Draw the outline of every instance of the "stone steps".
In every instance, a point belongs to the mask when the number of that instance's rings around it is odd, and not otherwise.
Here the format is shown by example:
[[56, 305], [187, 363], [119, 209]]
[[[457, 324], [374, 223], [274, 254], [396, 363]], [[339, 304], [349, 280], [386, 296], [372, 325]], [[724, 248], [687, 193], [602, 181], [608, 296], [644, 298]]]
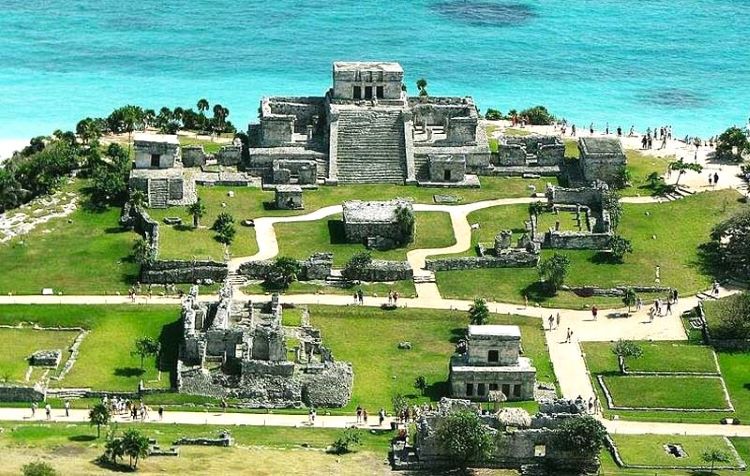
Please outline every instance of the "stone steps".
[[87, 392], [91, 390], [90, 388], [55, 388], [47, 390], [47, 397], [51, 397], [61, 399], [65, 399], [67, 400], [84, 398]]
[[148, 196], [150, 208], [167, 208], [169, 194], [167, 181], [163, 179], [151, 179], [149, 182], [149, 191]]
[[415, 284], [423, 284], [436, 283], [436, 278], [434, 273], [430, 272], [429, 274], [418, 275], [414, 275], [413, 280]]

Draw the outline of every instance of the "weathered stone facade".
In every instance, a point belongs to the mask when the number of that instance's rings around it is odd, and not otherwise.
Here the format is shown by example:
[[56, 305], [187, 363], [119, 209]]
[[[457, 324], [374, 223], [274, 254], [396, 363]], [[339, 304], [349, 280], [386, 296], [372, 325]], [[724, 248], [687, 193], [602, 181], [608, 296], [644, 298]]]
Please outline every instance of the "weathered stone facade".
[[[177, 136], [173, 135], [142, 134], [135, 134], [134, 141], [135, 160], [134, 167], [130, 172], [129, 189], [142, 191], [146, 197], [146, 205], [152, 208], [165, 208], [169, 206], [185, 205], [195, 202], [196, 198], [194, 179], [191, 174], [184, 174], [181, 151]], [[191, 162], [196, 162], [198, 153], [192, 148], [189, 153]]]
[[397, 211], [401, 208], [408, 209], [413, 215], [413, 207], [411, 202], [401, 199], [386, 201], [372, 201], [366, 202], [357, 200], [347, 201], [343, 203], [343, 218], [345, 235], [348, 242], [357, 243], [364, 243], [370, 246], [373, 241], [389, 241], [392, 246], [373, 246], [381, 248], [388, 248], [403, 243], [413, 236], [414, 230], [405, 230], [398, 218]]
[[501, 391], [507, 400], [530, 400], [534, 398], [534, 391], [536, 371], [528, 358], [520, 357], [521, 334], [519, 326], [483, 325], [470, 325], [465, 345], [466, 353], [452, 356], [450, 364], [450, 387], [452, 396], [486, 401], [490, 399], [491, 392]]
[[565, 146], [559, 136], [530, 135], [521, 137], [509, 136], [502, 136], [498, 142], [498, 151], [493, 165], [502, 166], [523, 166], [532, 167], [539, 166], [544, 167], [561, 165], [564, 159]]
[[26, 386], [7, 383], [0, 383], [0, 402], [42, 402], [46, 397], [46, 387], [40, 383], [33, 386]]
[[135, 169], [165, 169], [177, 167], [181, 160], [181, 151], [179, 141], [176, 135], [139, 134], [135, 134], [133, 138], [133, 146], [135, 158]]
[[398, 261], [372, 260], [368, 265], [356, 270], [348, 270], [346, 269], [342, 271], [342, 276], [348, 280], [356, 280], [370, 282], [388, 282], [413, 279], [413, 270], [410, 264], [406, 261]]
[[203, 303], [197, 301], [197, 288], [193, 289], [182, 305], [183, 338], [178, 361], [178, 391], [200, 395], [239, 398], [244, 406], [271, 408], [309, 406], [341, 407], [347, 404], [351, 397], [353, 378], [351, 364], [334, 361], [330, 351], [323, 346], [318, 330], [303, 324], [296, 333], [299, 341], [294, 360], [289, 360], [286, 337], [282, 322], [282, 308], [277, 294], [267, 303], [238, 302], [233, 300], [231, 286], [226, 285], [221, 289], [219, 302]]
[[148, 284], [164, 284], [187, 283], [192, 284], [209, 280], [217, 283], [223, 281], [228, 276], [228, 269], [226, 263], [208, 260], [157, 260], [152, 263], [142, 266], [140, 276], [140, 282]]
[[[333, 262], [333, 257], [332, 253], [315, 253], [306, 260], [298, 261], [301, 271], [297, 278], [299, 281], [318, 280], [323, 280], [330, 275]], [[256, 279], [265, 280], [274, 262], [273, 260], [258, 260], [256, 261], [248, 261], [241, 264], [238, 270], [239, 274], [250, 279]]]
[[277, 209], [304, 209], [303, 200], [303, 192], [301, 187], [297, 185], [280, 185], [275, 188], [274, 204]]
[[40, 350], [33, 353], [29, 358], [29, 364], [33, 366], [56, 367], [60, 364], [62, 356], [62, 350], [58, 349], [54, 349], [52, 350]]
[[564, 211], [574, 212], [578, 221], [580, 230], [576, 231], [553, 229], [543, 231], [542, 246], [546, 248], [561, 249], [579, 249], [608, 250], [614, 233], [609, 212], [603, 208], [603, 201], [608, 188], [607, 183], [600, 181], [594, 181], [591, 187], [567, 188], [548, 185], [546, 192], [549, 207], [557, 213]]
[[524, 249], [507, 250], [496, 256], [467, 257], [426, 259], [425, 269], [432, 271], [446, 271], [476, 269], [489, 268], [508, 268], [535, 267], [539, 261], [539, 253], [535, 252], [531, 252]]
[[588, 182], [600, 180], [609, 184], [616, 182], [621, 175], [626, 166], [626, 157], [619, 139], [611, 138], [587, 137], [583, 137], [579, 139], [578, 145], [580, 153], [579, 161], [584, 180]]
[[455, 156], [434, 155], [429, 157], [428, 161], [430, 180], [432, 182], [460, 182], [464, 180], [466, 172], [466, 158], [461, 156]]

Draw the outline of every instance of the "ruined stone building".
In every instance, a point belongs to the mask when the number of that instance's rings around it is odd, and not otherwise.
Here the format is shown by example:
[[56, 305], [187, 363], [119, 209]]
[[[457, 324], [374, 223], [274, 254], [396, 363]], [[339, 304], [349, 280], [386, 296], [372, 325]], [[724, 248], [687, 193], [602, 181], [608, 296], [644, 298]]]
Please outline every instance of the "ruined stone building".
[[[571, 474], [595, 474], [600, 463], [597, 454], [586, 455], [576, 451], [558, 437], [561, 424], [570, 418], [589, 418], [580, 404], [563, 400], [540, 402], [539, 413], [532, 416], [520, 408], [504, 408], [495, 414], [485, 413], [480, 416], [494, 442], [489, 459], [482, 461], [470, 461], [471, 466], [521, 470], [521, 474], [548, 475]], [[393, 440], [390, 457], [394, 468], [420, 470], [456, 466], [455, 459], [448, 454], [437, 439], [436, 430], [443, 419], [455, 412], [466, 411], [479, 412], [478, 408], [467, 400], [458, 400], [443, 398], [439, 404], [437, 410], [423, 413], [417, 421], [413, 444]]]
[[507, 325], [470, 325], [465, 344], [462, 349], [462, 353], [452, 356], [450, 363], [450, 382], [451, 396], [481, 401], [490, 401], [491, 392], [502, 392], [505, 400], [534, 400], [534, 393], [536, 370], [532, 365], [530, 359], [520, 356], [521, 333], [519, 326]]
[[580, 155], [579, 162], [583, 179], [587, 184], [596, 181], [602, 181], [608, 184], [613, 184], [621, 177], [626, 165], [626, 158], [620, 140], [615, 138], [597, 137], [581, 137], [578, 142], [578, 146]]
[[368, 248], [383, 249], [392, 248], [407, 241], [414, 233], [414, 227], [413, 223], [410, 229], [406, 229], [399, 219], [398, 209], [407, 209], [413, 216], [413, 207], [411, 202], [401, 199], [395, 199], [387, 201], [364, 201], [354, 200], [343, 202], [343, 219], [345, 236], [347, 241], [353, 243], [364, 243]]
[[493, 159], [494, 172], [501, 175], [516, 175], [533, 174], [549, 176], [559, 175], [564, 162], [565, 147], [563, 142], [559, 136], [532, 134], [528, 136], [501, 136], [498, 140], [498, 153]]
[[319, 180], [329, 184], [344, 183], [438, 183], [450, 186], [478, 186], [476, 178], [465, 173], [476, 173], [489, 167], [490, 151], [485, 131], [480, 125], [476, 107], [471, 97], [408, 97], [403, 81], [403, 68], [396, 62], [335, 62], [333, 66], [331, 88], [321, 97], [264, 97], [260, 103], [259, 124], [249, 125], [250, 147], [246, 167], [248, 171], [262, 175], [265, 182], [309, 184]]
[[134, 166], [130, 173], [129, 184], [131, 190], [139, 190], [143, 192], [147, 200], [146, 205], [152, 208], [164, 208], [192, 203], [196, 200], [195, 183], [191, 176], [184, 173], [179, 141], [176, 135], [136, 134], [134, 138], [134, 147], [135, 157]]
[[[195, 287], [182, 303], [183, 337], [177, 367], [179, 391], [190, 394], [238, 398], [244, 406], [270, 408], [309, 406], [338, 407], [346, 405], [351, 397], [353, 378], [351, 364], [334, 360], [329, 350], [323, 346], [320, 331], [305, 324], [298, 328], [288, 329], [282, 326], [282, 307], [276, 294], [270, 302], [256, 303], [233, 300], [231, 286], [227, 284], [222, 288], [218, 302], [207, 303], [198, 301]], [[300, 343], [293, 350], [287, 347], [289, 333]]]

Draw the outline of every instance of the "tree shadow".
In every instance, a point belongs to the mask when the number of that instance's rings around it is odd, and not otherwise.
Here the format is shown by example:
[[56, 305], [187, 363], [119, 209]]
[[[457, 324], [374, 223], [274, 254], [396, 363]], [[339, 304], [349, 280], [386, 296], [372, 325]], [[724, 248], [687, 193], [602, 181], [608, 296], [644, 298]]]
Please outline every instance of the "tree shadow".
[[104, 230], [105, 234], [117, 234], [130, 233], [133, 231], [126, 228], [120, 227], [109, 227]]
[[132, 367], [120, 367], [115, 369], [114, 370], [114, 375], [120, 377], [137, 377], [141, 376], [145, 373], [144, 369]]
[[345, 232], [344, 224], [342, 220], [328, 220], [327, 224], [330, 238], [330, 244], [346, 244], [347, 242]]
[[67, 439], [70, 441], [77, 442], [88, 442], [96, 440], [96, 436], [92, 435], [73, 435], [75, 436], [71, 436]]
[[722, 259], [718, 242], [711, 241], [700, 245], [698, 247], [697, 259], [695, 263], [702, 273], [709, 275], [716, 279], [720, 279], [728, 276], [728, 272]]
[[459, 341], [466, 338], [467, 330], [466, 326], [461, 328], [455, 328], [450, 330], [451, 338], [450, 336], [449, 341], [453, 344], [458, 344]]
[[125, 473], [131, 473], [136, 472], [125, 463], [113, 463], [109, 461], [102, 458], [96, 458], [93, 462], [93, 464], [103, 469], [108, 470], [112, 472]]
[[551, 293], [548, 287], [546, 287], [545, 283], [539, 281], [535, 281], [527, 286], [522, 291], [524, 295], [528, 297], [529, 301], [536, 302], [545, 302], [556, 295], [556, 293]]
[[424, 395], [430, 398], [431, 401], [439, 401], [443, 397], [448, 396], [449, 392], [449, 383], [446, 381], [442, 381], [440, 382], [434, 382], [430, 384], [425, 388]]
[[598, 251], [589, 258], [589, 262], [596, 264], [622, 264], [622, 260], [618, 259], [611, 253], [600, 251]]
[[277, 209], [274, 201], [265, 201], [263, 202], [262, 203], [263, 209], [268, 211]]
[[193, 227], [192, 223], [188, 224], [184, 223], [179, 224], [173, 225], [173, 228], [177, 231], [183, 232], [184, 231], [194, 231], [197, 229]]

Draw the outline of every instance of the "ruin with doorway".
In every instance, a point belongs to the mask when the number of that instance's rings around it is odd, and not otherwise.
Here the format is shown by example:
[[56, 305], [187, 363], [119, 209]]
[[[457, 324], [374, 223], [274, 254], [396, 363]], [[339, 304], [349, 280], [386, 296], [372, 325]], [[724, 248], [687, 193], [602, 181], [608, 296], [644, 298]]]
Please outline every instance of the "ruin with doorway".
[[164, 208], [194, 203], [197, 198], [194, 179], [192, 174], [186, 172], [183, 166], [180, 144], [176, 135], [165, 135], [140, 133], [135, 135], [133, 143], [135, 159], [133, 168], [130, 173], [129, 182], [130, 190], [140, 190], [146, 198], [145, 205], [151, 208]]

